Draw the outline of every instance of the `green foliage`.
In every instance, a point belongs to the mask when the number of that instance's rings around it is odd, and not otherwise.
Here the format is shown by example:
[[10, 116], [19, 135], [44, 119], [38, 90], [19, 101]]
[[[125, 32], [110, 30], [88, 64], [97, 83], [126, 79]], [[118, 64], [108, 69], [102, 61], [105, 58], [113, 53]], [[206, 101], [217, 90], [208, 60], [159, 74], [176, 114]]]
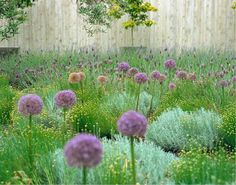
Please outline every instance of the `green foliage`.
[[113, 17], [117, 19], [119, 19], [124, 15], [126, 14], [129, 15], [129, 20], [125, 22], [123, 22], [123, 26], [127, 29], [129, 28], [133, 28], [137, 26], [143, 25], [147, 26], [151, 26], [156, 23], [155, 22], [149, 18], [148, 12], [154, 11], [153, 12], [157, 11], [157, 9], [148, 2], [144, 2], [143, 0], [134, 0], [136, 1], [128, 0], [129, 1], [121, 0], [112, 0], [112, 5], [110, 9], [108, 10], [108, 14]]
[[26, 8], [29, 6], [31, 6], [33, 1], [31, 0], [0, 0], [0, 21], [2, 21], [4, 23], [0, 25], [0, 38], [3, 39], [7, 39], [13, 36], [18, 33], [19, 26], [26, 20], [27, 15]]
[[221, 112], [221, 114], [223, 118], [223, 122], [220, 126], [219, 124], [219, 131], [220, 135], [222, 138], [224, 143], [231, 149], [235, 149], [236, 145], [236, 108], [235, 104], [236, 102], [232, 102], [232, 103], [225, 107]]
[[225, 150], [220, 149], [219, 151], [215, 151], [212, 153], [208, 153], [205, 151], [199, 150], [195, 150], [182, 154], [180, 159], [173, 162], [172, 167], [172, 177], [176, 184], [224, 184], [228, 183], [229, 184], [234, 183], [236, 179], [235, 174], [235, 167], [236, 169], [235, 159], [236, 155], [234, 154], [231, 155], [224, 151]]
[[179, 108], [174, 108], [176, 109], [169, 110], [163, 113], [149, 126], [147, 134], [147, 139], [152, 141], [159, 146], [163, 147], [167, 150], [181, 150], [185, 149], [188, 150], [192, 148], [206, 147], [212, 149], [215, 145], [218, 140], [218, 132], [217, 127], [221, 124], [221, 120], [220, 116], [216, 113], [211, 111], [207, 111], [203, 109], [193, 112], [188, 113]]
[[[1, 165], [0, 172], [0, 182], [9, 182], [11, 178], [14, 174], [14, 171], [23, 171], [28, 177], [30, 173], [31, 174], [30, 170], [30, 166], [28, 162], [29, 161], [28, 157], [28, 134], [27, 119], [26, 121], [16, 125], [14, 129], [10, 129], [0, 133], [0, 139], [1, 137], [0, 144], [0, 167]], [[62, 137], [59, 132], [51, 128], [45, 128], [39, 125], [34, 125], [33, 130], [33, 147], [35, 162], [37, 167], [38, 159], [39, 159], [50, 152], [61, 146]]]
[[116, 118], [110, 115], [108, 110], [99, 106], [99, 103], [98, 103], [94, 101], [87, 101], [89, 102], [85, 102], [82, 104], [78, 104], [75, 106], [73, 108], [70, 112], [69, 119], [69, 123], [73, 126], [73, 130], [77, 132], [89, 132], [102, 137], [104, 136], [108, 136], [110, 137], [112, 133], [116, 130], [116, 126], [115, 122]]
[[[104, 155], [103, 159], [100, 165], [93, 169], [89, 170], [88, 178], [88, 182], [92, 184], [131, 184], [132, 182], [130, 164], [130, 144], [128, 139], [119, 137], [115, 137], [115, 140], [109, 140], [105, 139], [101, 142], [103, 143]], [[137, 176], [139, 184], [158, 184], [162, 182], [164, 183], [168, 181], [165, 177], [166, 171], [169, 167], [172, 161], [176, 158], [173, 154], [167, 153], [158, 148], [151, 143], [145, 142], [135, 142], [136, 157], [137, 163]], [[57, 150], [53, 156], [55, 162], [54, 164], [57, 174], [53, 174], [60, 179], [58, 183], [67, 184], [79, 184], [82, 177], [82, 170], [75, 168], [69, 168], [64, 162], [63, 151]], [[48, 169], [48, 166], [42, 166], [41, 169]], [[40, 183], [44, 184], [48, 181]], [[147, 155], [149, 156], [147, 159]], [[51, 176], [49, 173], [49, 177]]]
[[13, 99], [15, 95], [15, 94], [14, 90], [10, 87], [9, 86], [9, 82], [7, 78], [3, 76], [0, 76], [0, 110], [0, 125], [3, 124], [10, 124], [11, 122], [11, 113], [13, 109], [14, 103]]
[[154, 118], [158, 115], [159, 115], [164, 111], [169, 108], [179, 107], [185, 111], [192, 111], [197, 110], [201, 108], [216, 110], [226, 105], [230, 102], [232, 101], [233, 97], [229, 95], [228, 90], [225, 94], [224, 101], [222, 105], [221, 98], [221, 91], [217, 88], [215, 86], [213, 82], [212, 81], [208, 81], [196, 83], [191, 81], [184, 80], [177, 83], [177, 87], [174, 91], [170, 91], [166, 93], [161, 101], [160, 107], [157, 110], [154, 114]]

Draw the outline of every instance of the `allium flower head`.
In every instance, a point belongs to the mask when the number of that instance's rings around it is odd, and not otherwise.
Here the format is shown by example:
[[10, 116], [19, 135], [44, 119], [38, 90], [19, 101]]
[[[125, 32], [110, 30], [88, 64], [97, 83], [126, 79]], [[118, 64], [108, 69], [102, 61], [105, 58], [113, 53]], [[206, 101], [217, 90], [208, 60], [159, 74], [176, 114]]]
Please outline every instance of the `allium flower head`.
[[164, 65], [166, 69], [172, 69], [176, 67], [176, 61], [172, 59], [168, 59], [170, 60], [165, 61]]
[[232, 79], [232, 81], [235, 85], [236, 83], [236, 76], [233, 76]]
[[223, 88], [227, 87], [229, 84], [227, 80], [220, 80], [218, 83], [219, 86]]
[[71, 83], [79, 83], [81, 81], [81, 77], [79, 73], [70, 73], [69, 76], [68, 81]]
[[161, 84], [166, 80], [166, 76], [163, 74], [161, 74], [159, 78], [160, 79], [158, 79]]
[[180, 71], [182, 70], [178, 71], [177, 72], [176, 74], [177, 78], [182, 79], [187, 79], [187, 72], [185, 71]]
[[189, 73], [187, 78], [190, 80], [195, 81], [196, 79], [197, 78], [195, 73]]
[[67, 143], [64, 148], [64, 154], [66, 159], [69, 166], [76, 167], [87, 167], [89, 168], [94, 167], [99, 164], [102, 158], [103, 151], [101, 142], [94, 136], [93, 136], [89, 134], [83, 134], [83, 133], [77, 135], [69, 141]]
[[133, 67], [132, 67], [127, 71], [129, 72], [127, 72], [129, 76], [133, 76], [139, 72], [137, 68]]
[[130, 67], [128, 63], [126, 62], [122, 62], [118, 64], [118, 71], [125, 72], [127, 72], [128, 71]]
[[80, 80], [84, 80], [86, 76], [84, 72], [80, 72], [76, 73], [80, 76]]
[[141, 114], [132, 110], [126, 112], [121, 116], [117, 122], [117, 124], [119, 132], [126, 136], [140, 136], [140, 137], [144, 136], [144, 135], [146, 131], [148, 122], [146, 118]]
[[107, 82], [108, 78], [106, 76], [100, 75], [102, 76], [98, 76], [97, 81], [101, 84], [105, 84]]
[[176, 89], [176, 85], [174, 83], [170, 82], [168, 88], [169, 86], [169, 90], [173, 90]]
[[162, 74], [158, 71], [153, 71], [151, 74], [152, 79], [155, 80], [159, 80], [159, 79], [161, 75]]
[[70, 90], [64, 90], [59, 92], [55, 95], [54, 99], [56, 106], [60, 107], [61, 108], [65, 108], [67, 109], [73, 106], [76, 102], [76, 96], [74, 92]]
[[135, 81], [139, 84], [142, 84], [148, 81], [148, 78], [146, 74], [144, 73], [137, 73], [134, 77]]
[[43, 102], [41, 98], [37, 95], [33, 94], [27, 94], [29, 95], [22, 96], [19, 101], [18, 104], [18, 108], [19, 112], [25, 116], [36, 115], [41, 113], [43, 106]]

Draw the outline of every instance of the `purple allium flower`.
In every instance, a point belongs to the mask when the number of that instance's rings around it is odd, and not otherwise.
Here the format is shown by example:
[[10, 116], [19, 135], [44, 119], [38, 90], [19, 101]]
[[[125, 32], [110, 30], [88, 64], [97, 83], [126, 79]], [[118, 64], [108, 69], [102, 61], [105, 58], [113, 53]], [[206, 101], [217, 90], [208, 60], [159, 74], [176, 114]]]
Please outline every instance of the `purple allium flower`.
[[62, 90], [64, 91], [60, 91], [55, 95], [54, 99], [56, 106], [68, 109], [69, 108], [73, 106], [76, 102], [76, 96], [74, 92], [70, 90]]
[[148, 122], [146, 118], [141, 114], [132, 110], [126, 112], [121, 116], [117, 122], [117, 124], [119, 132], [126, 136], [140, 136], [140, 137], [144, 136], [144, 135], [146, 131]]
[[130, 67], [128, 63], [126, 62], [122, 62], [120, 63], [119, 63], [117, 67], [118, 67], [118, 71], [127, 72]]
[[143, 84], [143, 83], [147, 82], [148, 78], [146, 74], [144, 73], [137, 73], [134, 77], [135, 81], [139, 84]]
[[195, 73], [189, 73], [188, 75], [188, 79], [193, 81], [197, 80], [195, 79], [197, 78]]
[[235, 85], [236, 83], [236, 76], [233, 76], [232, 79], [232, 81]]
[[155, 80], [159, 80], [159, 79], [161, 75], [162, 74], [158, 71], [153, 71], [151, 74], [152, 79]]
[[180, 70], [179, 72], [178, 70], [176, 74], [177, 78], [182, 79], [187, 79], [187, 72], [183, 71]]
[[18, 102], [18, 108], [19, 112], [25, 116], [36, 115], [41, 113], [43, 106], [43, 102], [41, 98], [37, 95], [33, 94], [27, 94], [29, 95], [22, 96]]
[[169, 90], [173, 90], [176, 89], [176, 85], [174, 83], [170, 82], [168, 88], [169, 86]]
[[227, 80], [220, 80], [218, 83], [219, 86], [223, 88], [227, 87], [229, 84]]
[[164, 65], [166, 69], [172, 69], [176, 67], [176, 61], [172, 59], [168, 59], [170, 60], [165, 61]]
[[77, 135], [69, 141], [67, 143], [64, 148], [64, 154], [66, 159], [69, 166], [76, 167], [94, 167], [100, 163], [102, 158], [103, 152], [102, 145], [100, 141], [94, 136], [89, 134], [85, 134], [83, 133]]
[[129, 76], [133, 76], [139, 72], [137, 68], [133, 67], [132, 67], [127, 71], [129, 72], [127, 72]]

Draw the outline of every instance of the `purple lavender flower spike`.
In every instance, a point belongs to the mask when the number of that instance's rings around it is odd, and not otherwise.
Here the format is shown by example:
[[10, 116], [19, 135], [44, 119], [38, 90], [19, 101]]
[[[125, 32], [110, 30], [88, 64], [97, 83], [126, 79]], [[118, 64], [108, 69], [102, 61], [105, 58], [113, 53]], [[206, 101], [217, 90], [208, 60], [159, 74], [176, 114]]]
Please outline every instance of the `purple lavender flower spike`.
[[176, 85], [172, 82], [170, 82], [168, 88], [169, 86], [169, 90], [173, 90], [176, 89]]
[[64, 108], [67, 109], [72, 107], [76, 102], [76, 97], [75, 93], [71, 90], [64, 90], [59, 92], [55, 95], [54, 99], [56, 106], [60, 108]]
[[41, 98], [37, 95], [33, 94], [27, 94], [29, 95], [22, 96], [19, 101], [18, 104], [18, 108], [19, 112], [25, 116], [28, 116], [40, 114], [42, 110], [43, 106], [43, 102]]
[[159, 79], [161, 75], [162, 74], [158, 71], [153, 71], [151, 74], [152, 79], [155, 80], [159, 80]]
[[229, 84], [227, 80], [220, 80], [218, 83], [219, 86], [223, 88], [227, 87]]
[[178, 71], [177, 72], [176, 74], [177, 78], [184, 80], [182, 79], [187, 79], [187, 72], [185, 71], [180, 71], [182, 70]]
[[144, 135], [146, 131], [148, 122], [146, 118], [141, 114], [132, 110], [126, 112], [121, 116], [117, 122], [117, 124], [119, 132], [126, 136], [138, 136], [140, 137], [144, 136]]
[[85, 167], [89, 168], [94, 167], [100, 163], [102, 159], [103, 151], [101, 142], [94, 136], [89, 134], [85, 134], [83, 133], [77, 135], [69, 141], [67, 143], [64, 148], [64, 154], [66, 159], [69, 166], [76, 167]]

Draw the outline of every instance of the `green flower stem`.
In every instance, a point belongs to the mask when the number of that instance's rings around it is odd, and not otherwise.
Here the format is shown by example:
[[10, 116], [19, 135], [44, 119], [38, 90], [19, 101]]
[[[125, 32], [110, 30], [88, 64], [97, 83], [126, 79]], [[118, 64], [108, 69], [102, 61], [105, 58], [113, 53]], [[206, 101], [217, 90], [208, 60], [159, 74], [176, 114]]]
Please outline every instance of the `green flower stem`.
[[83, 185], [86, 185], [87, 183], [87, 171], [86, 167], [83, 167]]
[[221, 103], [223, 106], [225, 94], [225, 90], [223, 86], [222, 88], [222, 99]]
[[64, 107], [63, 112], [63, 126], [62, 130], [63, 140], [63, 145], [65, 142], [66, 128], [66, 110]]
[[136, 174], [135, 159], [134, 144], [134, 137], [132, 136], [131, 135], [130, 140], [131, 151], [131, 155], [132, 169], [133, 183], [133, 185], [136, 185]]
[[83, 83], [81, 79], [80, 83], [82, 95], [82, 99], [81, 100], [83, 106], [84, 101], [83, 100], [84, 96], [84, 92]]
[[30, 115], [29, 118], [29, 132], [28, 139], [29, 145], [28, 152], [29, 158], [30, 166], [31, 170], [30, 168], [31, 172], [33, 168], [33, 150], [32, 146], [33, 148], [32, 143], [32, 115]]
[[139, 102], [140, 96], [141, 85], [139, 84], [137, 98], [136, 106], [135, 110], [138, 111], [139, 106]]

